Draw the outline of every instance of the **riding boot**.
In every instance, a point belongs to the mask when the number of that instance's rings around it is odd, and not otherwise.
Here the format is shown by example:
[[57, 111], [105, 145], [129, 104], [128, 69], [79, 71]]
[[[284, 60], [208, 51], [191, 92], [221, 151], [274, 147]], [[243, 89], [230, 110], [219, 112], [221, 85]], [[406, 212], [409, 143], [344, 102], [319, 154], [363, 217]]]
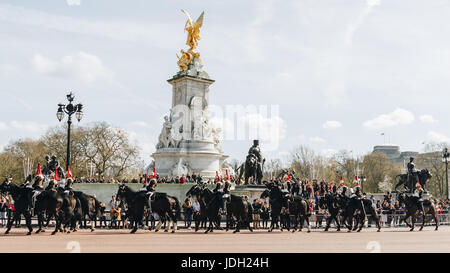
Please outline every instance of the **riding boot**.
[[418, 201], [418, 207], [420, 212], [422, 213], [423, 217], [425, 217], [425, 213], [423, 205], [423, 201]]

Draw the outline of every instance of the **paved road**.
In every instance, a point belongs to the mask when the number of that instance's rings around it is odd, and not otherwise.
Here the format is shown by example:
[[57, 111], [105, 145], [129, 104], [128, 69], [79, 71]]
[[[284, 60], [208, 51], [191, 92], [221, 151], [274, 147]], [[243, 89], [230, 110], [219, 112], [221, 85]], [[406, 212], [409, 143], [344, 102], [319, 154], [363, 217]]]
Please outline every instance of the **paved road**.
[[69, 234], [50, 235], [50, 229], [39, 235], [25, 236], [25, 229], [13, 229], [9, 235], [3, 235], [4, 229], [0, 229], [0, 252], [69, 252], [73, 251], [90, 252], [225, 252], [354, 252], [369, 252], [378, 250], [382, 252], [450, 252], [450, 226], [441, 226], [439, 231], [434, 231], [434, 227], [425, 227], [422, 232], [411, 232], [406, 228], [385, 228], [378, 233], [373, 229], [366, 229], [360, 233], [343, 231], [339, 232], [333, 231], [327, 233], [320, 230], [314, 230], [310, 233], [294, 233], [276, 231], [269, 233], [265, 230], [258, 230], [252, 233], [244, 230], [237, 234], [223, 231], [216, 231], [210, 234], [196, 233], [191, 230], [179, 230], [175, 234], [160, 232], [152, 232], [139, 230], [136, 234], [130, 235], [127, 230], [98, 230], [91, 232], [84, 230]]

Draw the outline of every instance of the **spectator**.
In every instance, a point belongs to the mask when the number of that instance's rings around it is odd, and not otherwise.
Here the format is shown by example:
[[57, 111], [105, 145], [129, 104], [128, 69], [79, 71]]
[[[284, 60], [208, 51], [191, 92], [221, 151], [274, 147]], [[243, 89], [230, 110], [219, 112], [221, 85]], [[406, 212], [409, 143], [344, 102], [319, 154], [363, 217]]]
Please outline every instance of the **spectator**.
[[[100, 224], [100, 228], [103, 228], [104, 225], [105, 228], [109, 226], [107, 225], [106, 220], [105, 211], [106, 207], [105, 204], [101, 202], [100, 205], [99, 212], [100, 218], [99, 216]], [[102, 227], [102, 223], [104, 224]]]
[[193, 210], [193, 217], [195, 224], [195, 231], [197, 232], [199, 228], [201, 219], [200, 210], [200, 205], [198, 200], [197, 198], [192, 206]]
[[111, 229], [113, 225], [119, 229], [120, 227], [121, 216], [121, 212], [120, 208], [116, 205], [111, 211], [110, 213], [111, 219], [110, 227]]
[[190, 196], [188, 196], [185, 201], [183, 205], [183, 206], [185, 213], [185, 225], [189, 231], [191, 228], [191, 227], [193, 212], [192, 203], [190, 199]]
[[253, 207], [253, 228], [255, 229], [259, 229], [260, 227], [260, 219], [261, 209], [261, 205], [259, 201], [260, 200], [254, 199], [252, 207]]
[[112, 196], [110, 203], [109, 201], [109, 206], [110, 210], [113, 210], [116, 206], [118, 203], [115, 198], [115, 196]]
[[261, 208], [261, 218], [263, 223], [263, 227], [264, 229], [268, 228], [269, 214], [269, 205], [265, 200]]
[[0, 206], [0, 217], [1, 225], [3, 228], [6, 224], [7, 218], [8, 207], [8, 203], [7, 203], [5, 198], [3, 197], [1, 197]]

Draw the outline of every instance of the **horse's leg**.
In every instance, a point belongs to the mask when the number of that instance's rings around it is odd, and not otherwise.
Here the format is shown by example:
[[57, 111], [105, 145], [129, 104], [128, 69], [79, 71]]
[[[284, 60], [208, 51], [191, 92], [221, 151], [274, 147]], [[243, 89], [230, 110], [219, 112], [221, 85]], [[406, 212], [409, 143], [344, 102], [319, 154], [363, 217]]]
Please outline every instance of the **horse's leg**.
[[159, 217], [158, 223], [155, 228], [155, 232], [158, 232], [160, 229], [162, 225], [162, 219], [163, 218]]
[[310, 233], [311, 232], [309, 218], [307, 214], [305, 217], [305, 223], [306, 221], [308, 231], [306, 232]]
[[50, 234], [53, 235], [54, 235], [59, 231], [60, 227], [60, 221], [58, 213], [55, 213], [55, 230]]
[[333, 217], [335, 221], [337, 227], [337, 231], [340, 231], [341, 226], [339, 222], [339, 214], [335, 214]]
[[246, 220], [248, 228], [250, 231], [251, 232], [253, 232], [253, 230], [251, 226], [250, 227], [250, 222], [247, 218], [247, 222]]
[[269, 228], [268, 232], [272, 232], [274, 225], [274, 213], [271, 213], [271, 224]]
[[7, 231], [6, 229], [5, 234], [9, 234], [10, 229], [11, 231], [12, 226], [15, 221], [14, 221], [16, 217], [16, 213], [18, 212], [14, 212], [12, 213], [8, 216]]
[[331, 216], [331, 212], [329, 217], [327, 217], [326, 221], [326, 225], [324, 231], [328, 231], [329, 228], [331, 224], [331, 222], [334, 218], [332, 214]]
[[348, 226], [347, 225], [348, 229], [348, 232], [351, 232], [352, 231], [353, 223], [353, 214], [349, 214], [347, 218]]
[[359, 222], [360, 226], [357, 232], [360, 232], [362, 229], [364, 225], [366, 218], [366, 214], [365, 209], [363, 204], [361, 204], [360, 220]]
[[177, 229], [177, 221], [175, 213], [174, 215], [170, 210], [170, 216], [168, 217], [171, 217], [173, 224], [172, 234], [173, 233], [175, 233]]
[[371, 213], [372, 217], [375, 222], [375, 223], [377, 227], [377, 232], [380, 232], [381, 227], [380, 223], [380, 219], [377, 213], [375, 208], [373, 207], [372, 206]]
[[426, 218], [426, 214], [424, 209], [424, 212], [422, 216], [422, 223], [420, 228], [419, 231], [422, 231], [425, 223]]
[[416, 213], [412, 214], [411, 215], [411, 227], [410, 231], [413, 231], [415, 227], [415, 223]]
[[240, 232], [240, 226], [242, 222], [241, 218], [242, 218], [240, 214], [237, 218], [237, 221], [235, 231], [234, 229], [233, 233]]
[[439, 221], [437, 216], [436, 211], [433, 211], [432, 215], [434, 219], [436, 225], [435, 230], [436, 232], [438, 229], [439, 225]]
[[31, 235], [33, 230], [32, 228], [31, 213], [27, 211], [27, 212], [24, 213], [25, 220], [27, 228], [28, 228], [28, 232], [27, 235]]
[[133, 222], [133, 227], [130, 233], [133, 234], [137, 231], [138, 227], [138, 223], [139, 221], [137, 219], [136, 215], [133, 215], [134, 223]]
[[36, 234], [42, 231], [42, 214], [40, 211], [37, 215], [38, 226], [38, 230], [35, 232]]
[[164, 232], [168, 232], [171, 220], [169, 216], [168, 218], [166, 213], [164, 216], [165, 228]]
[[[45, 222], [44, 227], [48, 227], [49, 223], [51, 219], [52, 213], [48, 213], [46, 223]], [[55, 217], [56, 219], [56, 216]]]

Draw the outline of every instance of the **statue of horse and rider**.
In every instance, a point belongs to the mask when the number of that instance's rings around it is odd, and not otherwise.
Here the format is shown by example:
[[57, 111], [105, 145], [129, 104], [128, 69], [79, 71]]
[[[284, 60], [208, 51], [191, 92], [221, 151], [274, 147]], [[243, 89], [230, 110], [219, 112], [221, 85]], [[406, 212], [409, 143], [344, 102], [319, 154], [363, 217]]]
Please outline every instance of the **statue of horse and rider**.
[[260, 184], [262, 183], [263, 173], [263, 167], [265, 160], [262, 156], [261, 150], [259, 146], [259, 140], [253, 140], [253, 146], [249, 150], [246, 160], [239, 168], [239, 176], [238, 181], [244, 176], [246, 185], [249, 184], [249, 179], [252, 178], [253, 182]]
[[50, 157], [51, 156], [47, 155], [45, 156], [46, 164], [42, 170], [42, 174], [47, 177], [54, 174], [55, 172], [55, 170], [57, 170], [59, 178], [61, 179], [66, 177], [64, 169], [60, 166], [60, 163], [56, 160], [56, 156], [54, 155]]
[[407, 173], [405, 174], [401, 174], [397, 175], [398, 179], [398, 183], [396, 184], [395, 189], [403, 184], [405, 191], [412, 193], [415, 189], [418, 181], [422, 189], [426, 192], [425, 187], [426, 181], [432, 177], [432, 175], [427, 168], [420, 170], [416, 169], [414, 162], [414, 157], [410, 157], [410, 161], [407, 165]]

